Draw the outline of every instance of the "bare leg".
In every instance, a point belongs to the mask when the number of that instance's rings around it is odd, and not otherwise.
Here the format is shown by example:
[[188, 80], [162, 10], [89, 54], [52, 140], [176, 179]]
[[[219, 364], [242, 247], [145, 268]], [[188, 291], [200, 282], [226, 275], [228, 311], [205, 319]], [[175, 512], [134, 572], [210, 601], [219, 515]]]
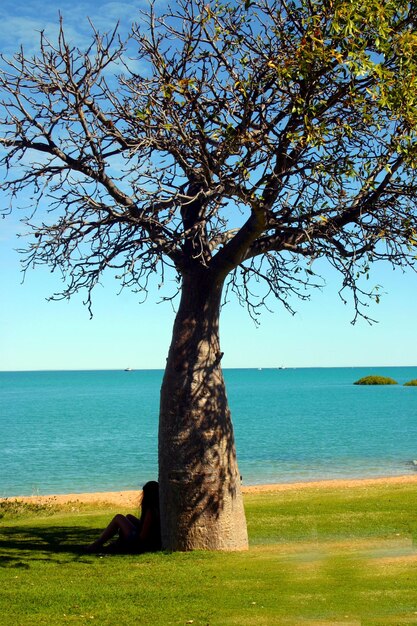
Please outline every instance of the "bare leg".
[[127, 539], [132, 532], [132, 531], [136, 529], [136, 525], [130, 520], [122, 514], [117, 514], [112, 520], [96, 541], [89, 545], [86, 551], [93, 552], [98, 551], [104, 544], [118, 533], [122, 538]]

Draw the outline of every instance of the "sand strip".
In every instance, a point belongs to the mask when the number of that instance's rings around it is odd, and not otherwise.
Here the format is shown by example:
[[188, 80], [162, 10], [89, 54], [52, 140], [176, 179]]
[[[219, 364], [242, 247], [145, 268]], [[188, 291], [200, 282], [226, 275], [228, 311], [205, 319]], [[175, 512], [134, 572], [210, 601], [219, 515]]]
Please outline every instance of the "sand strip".
[[[407, 475], [403, 476], [355, 479], [339, 479], [304, 482], [242, 486], [243, 493], [254, 493], [292, 491], [327, 488], [342, 489], [358, 487], [387, 486], [392, 485], [413, 484], [417, 485], [417, 475]], [[41, 504], [48, 503], [65, 504], [71, 502], [87, 503], [104, 502], [126, 508], [138, 507], [142, 491], [136, 490], [134, 491], [125, 491], [63, 494], [53, 495], [18, 496], [7, 498], [7, 500], [16, 500]], [[6, 499], [0, 497], [0, 502]]]

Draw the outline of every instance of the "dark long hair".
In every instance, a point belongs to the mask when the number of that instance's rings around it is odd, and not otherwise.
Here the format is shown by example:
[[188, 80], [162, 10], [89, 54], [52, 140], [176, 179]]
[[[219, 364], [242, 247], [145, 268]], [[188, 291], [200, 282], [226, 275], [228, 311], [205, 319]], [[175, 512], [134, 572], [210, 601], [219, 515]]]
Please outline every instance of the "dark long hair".
[[143, 487], [143, 494], [141, 504], [141, 517], [143, 517], [146, 511], [150, 510], [159, 512], [159, 485], [157, 481], [148, 481]]

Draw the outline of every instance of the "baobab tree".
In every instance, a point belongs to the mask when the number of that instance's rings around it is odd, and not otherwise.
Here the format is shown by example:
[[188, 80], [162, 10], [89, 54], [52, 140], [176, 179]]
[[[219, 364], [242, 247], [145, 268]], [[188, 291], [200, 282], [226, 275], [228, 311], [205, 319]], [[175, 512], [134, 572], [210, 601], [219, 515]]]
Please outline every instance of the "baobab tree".
[[[32, 234], [23, 257], [24, 270], [41, 263], [63, 273], [63, 298], [85, 289], [89, 307], [93, 290], [104, 271], [116, 271], [123, 286], [145, 291], [151, 275], [175, 271], [181, 293], [161, 392], [159, 442], [159, 474], [164, 547], [171, 549], [245, 549], [247, 538], [231, 421], [221, 367], [219, 313], [223, 299], [233, 294], [255, 315], [267, 297], [275, 297], [291, 310], [294, 295], [305, 299], [317, 282], [313, 261], [323, 258], [341, 274], [341, 296], [352, 294], [354, 315], [367, 317], [365, 304], [379, 293], [364, 287], [363, 277], [375, 261], [388, 260], [395, 266], [415, 267], [416, 211], [417, 32], [414, 3], [395, 0], [234, 0], [227, 3], [179, 0], [175, 7], [158, 16], [152, 4], [123, 44], [114, 33], [101, 34], [93, 30], [91, 47], [83, 51], [68, 43], [62, 23], [56, 42], [41, 34], [39, 51], [33, 58], [20, 49], [11, 59], [3, 59], [0, 81], [2, 162], [6, 173], [2, 188], [13, 200], [31, 194], [32, 208], [27, 220]], [[126, 46], [135, 51], [135, 64], [126, 61]]]

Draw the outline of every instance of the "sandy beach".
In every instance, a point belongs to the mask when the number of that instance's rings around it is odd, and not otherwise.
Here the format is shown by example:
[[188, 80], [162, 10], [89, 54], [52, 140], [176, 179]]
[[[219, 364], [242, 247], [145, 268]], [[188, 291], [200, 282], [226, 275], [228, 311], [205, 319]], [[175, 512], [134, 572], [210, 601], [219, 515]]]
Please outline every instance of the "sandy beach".
[[[357, 487], [369, 487], [381, 485], [390, 485], [413, 484], [417, 485], [417, 475], [406, 475], [402, 476], [354, 479], [337, 479], [306, 482], [269, 484], [246, 486], [241, 486], [244, 494], [251, 493], [293, 491], [324, 488], [347, 489]], [[123, 508], [137, 507], [140, 501], [141, 491], [130, 491], [99, 492], [89, 493], [75, 493], [50, 495], [18, 496], [6, 498], [8, 500], [16, 500], [41, 504], [45, 503], [66, 504], [72, 502], [84, 503], [103, 502]], [[0, 497], [0, 501], [6, 499]]]

